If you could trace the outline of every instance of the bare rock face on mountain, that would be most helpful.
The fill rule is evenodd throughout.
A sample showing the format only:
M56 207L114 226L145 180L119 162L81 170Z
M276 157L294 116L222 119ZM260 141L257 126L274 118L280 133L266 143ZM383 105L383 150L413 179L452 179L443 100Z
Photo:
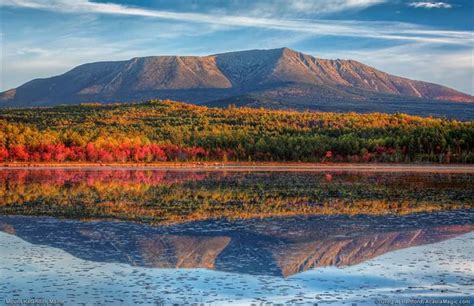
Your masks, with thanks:
M474 97L443 86L394 76L352 60L332 60L320 59L286 48L281 49L241 51L200 57L194 56L161 56L137 58L126 61L89 63L79 66L64 74L49 78L33 80L17 88L0 93L1 106L40 106L86 102L116 102L139 101L147 99L169 99L212 106L223 106L235 104L253 107L260 107L346 111L402 111L435 114L437 110L450 107L450 102L474 102ZM451 106L456 110L460 106Z

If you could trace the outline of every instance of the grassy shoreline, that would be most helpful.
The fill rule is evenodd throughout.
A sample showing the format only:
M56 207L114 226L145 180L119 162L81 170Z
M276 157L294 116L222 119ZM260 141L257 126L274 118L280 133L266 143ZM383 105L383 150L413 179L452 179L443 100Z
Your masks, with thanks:
M414 163L410 164L394 163L317 163L277 162L175 162L132 163L86 163L82 162L50 163L13 162L15 163L0 163L0 169L24 168L39 169L46 168L99 169L108 169L113 168L126 169L130 168L135 169L160 170L197 170L255 171L359 171L382 172L438 172L461 173L474 173L474 164L432 164Z

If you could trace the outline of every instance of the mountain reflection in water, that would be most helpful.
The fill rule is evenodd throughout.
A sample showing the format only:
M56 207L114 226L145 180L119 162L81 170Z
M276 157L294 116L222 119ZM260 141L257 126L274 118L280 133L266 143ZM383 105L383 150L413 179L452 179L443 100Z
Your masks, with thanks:
M45 217L0 216L0 230L19 237L31 243L45 245L61 249L79 258L97 262L108 262L125 263L134 266L162 268L203 268L256 275L288 276L317 267L354 265L386 253L404 248L443 241L474 230L473 210L415 214L404 216L327 216L295 217L237 220L216 220L198 221L175 225L158 227L128 222L96 221L86 222Z

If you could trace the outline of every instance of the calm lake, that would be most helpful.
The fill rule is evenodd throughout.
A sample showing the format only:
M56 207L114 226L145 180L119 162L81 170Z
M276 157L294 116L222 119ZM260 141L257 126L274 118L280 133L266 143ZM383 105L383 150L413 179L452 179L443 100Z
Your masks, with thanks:
M422 299L433 302L439 301L465 303L474 302L474 173L302 172L271 172L98 169L40 169L0 169L0 303L47 301L75 305L154 305L178 303L244 304L278 303L325 304L356 303L361 305Z

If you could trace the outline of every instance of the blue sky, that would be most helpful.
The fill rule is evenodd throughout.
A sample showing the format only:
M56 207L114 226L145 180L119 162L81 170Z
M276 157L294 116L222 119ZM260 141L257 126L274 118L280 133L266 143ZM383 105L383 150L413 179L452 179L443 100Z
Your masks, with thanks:
M122 60L138 56L157 55L204 55L244 49L265 49L287 47L322 58L335 58L354 59L396 75L443 84L468 93L474 94L474 0L421 1L415 0L239 0L176 0L172 1L156 0L121 1L59 0L0 0L1 34L1 70L0 89L5 90L19 85L34 78L47 77L65 72L77 65L88 62L108 60Z

